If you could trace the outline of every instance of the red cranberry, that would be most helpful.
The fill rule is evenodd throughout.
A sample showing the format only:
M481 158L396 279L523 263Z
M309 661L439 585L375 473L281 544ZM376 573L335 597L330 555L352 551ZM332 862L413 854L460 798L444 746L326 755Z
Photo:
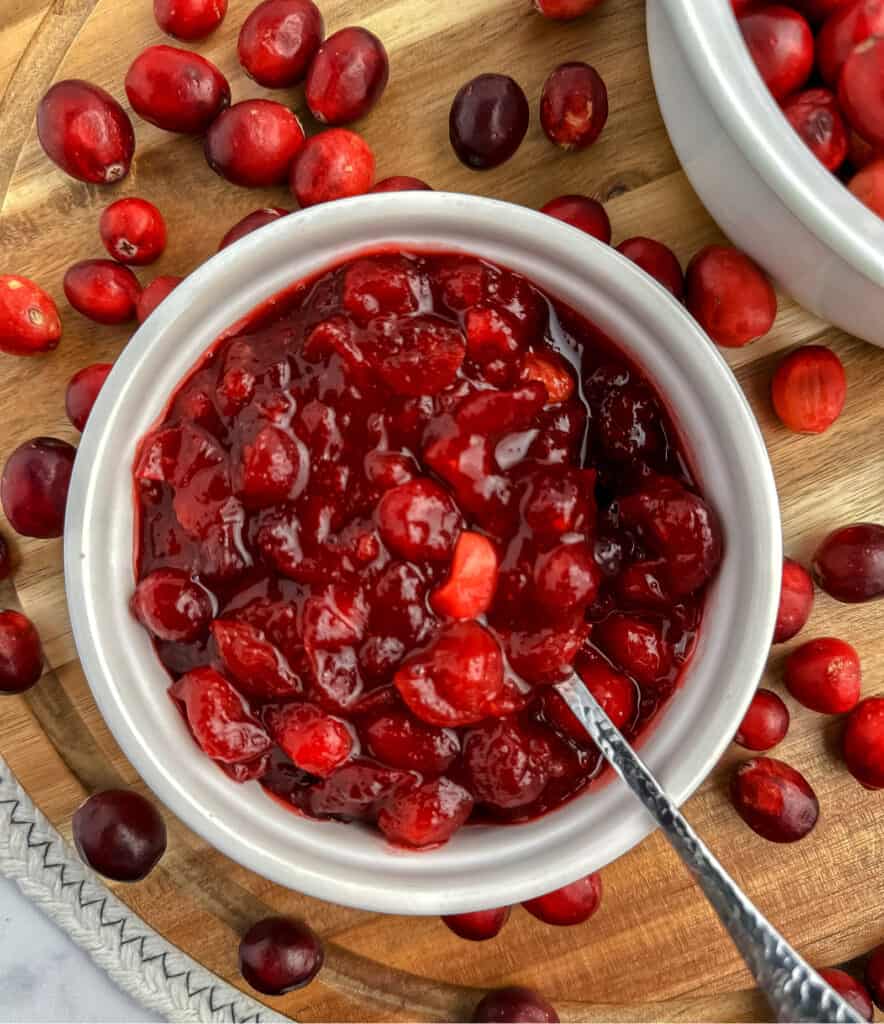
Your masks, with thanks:
M807 835L815 826L819 812L818 800L812 788L800 773L785 763L771 758L759 757L745 762L738 767L732 779L730 793L732 802L738 813L750 828L762 837L774 842L784 843L797 841Z
M349 130L337 128L325 131L307 140L296 157L291 167L289 183L292 193L303 208L321 203L363 194L371 188L375 171L375 160L371 149L361 137Z
M666 245L652 239L638 236L625 240L617 247L618 251L644 270L679 300L684 299L684 275L677 257Z
M38 682L41 677L43 669L43 654L38 634L30 620L22 614L13 610L0 611L0 693L17 694L26 691Z
M785 642L796 636L806 625L813 607L814 595L813 581L807 570L794 560L785 557L784 562L780 597L773 643L777 644Z
M437 614L451 618L466 619L475 618L484 613L491 605L497 585L499 560L494 544L486 536L463 530L458 538L455 546L450 573L445 583L432 593L430 603Z
M266 225L274 222L290 213L290 211L282 208L263 208L252 212L244 217L228 230L222 239L218 247L219 252L240 239Z
M602 888L600 876L595 872L559 889L523 903L526 910L538 919L545 923L557 926L571 926L583 923L596 912L601 902Z
M735 742L744 748L754 751L766 751L771 749L782 741L788 731L790 720L788 708L778 695L766 689L759 689L755 694L735 736Z
M451 106L449 125L450 140L457 156L467 166L477 170L489 169L500 165L513 156L525 137L530 119L530 109L523 90L512 78L498 74L483 74L471 80L459 90Z
M535 565L534 576L535 594L538 600L544 607L561 612L584 608L595 600L601 583L602 574L594 559L592 551L586 543L578 541L573 543L564 543L539 557Z
M838 96L841 107L851 126L856 132L874 146L884 147L884 35L870 38L853 49L845 63L839 79Z
M635 684L625 676L611 668L606 662L600 660L588 663L578 664L578 671L581 678L616 727L622 730L632 722L636 715L638 698ZM577 732L572 728L566 730L573 738L577 738L581 743L586 743L586 732L568 708L568 714L578 727ZM559 703L565 707L564 700Z
M213 63L196 53L164 45L156 45L144 50L132 63L125 80L126 93L133 108L142 118L166 131L187 134L203 134L230 102L230 88L227 79Z
M245 187L268 187L286 182L292 162L304 143L305 136L299 120L289 108L270 100L253 99L240 102L222 112L212 124L206 137L205 154L210 167L230 182Z
M605 83L596 70L588 64L580 62L569 62L559 66L551 73L544 84L540 105L540 117L543 130L552 142L566 150L583 149L595 142L605 125L608 117L608 98Z
M419 788L406 792L398 793L379 811L378 826L391 843L415 849L437 846L445 842L467 822L475 802L467 790L449 779L443 777L423 784Z
M405 176L392 176L376 183L369 191L372 193L379 193L409 191L432 190L431 186L422 180L417 178Z
M544 205L540 211L583 231L606 244L610 243L612 235L611 224L603 205L595 199L579 195L566 195L555 198Z
M511 907L504 907L484 911L468 912L459 914L442 916L442 920L449 929L460 938L472 941L486 941L497 936L509 919Z
M692 259L686 274L687 305L689 310L716 343L726 347L740 347L767 333L773 325L777 311L777 300L774 290L761 270L748 256L736 249L724 246L712 245L703 249Z
M377 521L382 540L396 554L413 561L425 559L444 561L450 557L462 525L460 513L447 492L437 484L427 478L419 478L387 491L377 507Z
M320 940L310 928L302 922L282 917L268 917L252 926L241 940L239 948L239 966L243 977L255 990L268 995L280 995L303 987L310 983L321 968L324 960L324 951Z
M812 710L826 714L839 714L850 711L858 702L861 690L861 668L859 658L854 648L845 642L834 638L821 638L807 642L791 653L786 662L784 672L785 683L791 695L802 704Z
M843 970L829 968L818 971L820 977L836 991L857 1013L861 1018L867 1021L873 1021L874 1011L871 997L866 986Z
M39 103L37 114L37 129L40 142L48 157L70 176L89 183L110 184L119 181L128 174L135 147L135 137L130 119L118 102L101 88L85 81L75 79L59 82L52 86Z
M5 580L12 574L12 557L8 542L4 536L0 535L0 580Z
M752 57L766 85L776 100L781 100L802 87L812 71L814 60L814 37L806 20L794 10L783 5L773 4L757 10L751 10L739 19L739 25Z
M791 5L801 13L812 23L816 25L820 24L836 11L855 2L855 0L791 0ZM747 0L747 2L754 3L758 0Z
M865 971L865 981L876 1005L880 1008L884 1007L884 945L880 945L873 950L867 963Z
M817 88L805 90L790 97L783 104L783 112L795 130L813 153L828 170L836 171L844 161L848 152L848 132L836 98L829 90Z
M436 775L444 773L461 750L456 732L428 725L403 710L394 709L371 716L361 727L360 731L371 754L380 761L395 768L418 771L427 775Z
M376 104L385 90L389 76L389 62L383 43L372 33L362 27L347 27L333 34L321 45L309 69L305 89L305 96L310 111L317 120L325 124L338 125L349 123L366 115Z
M227 11L228 0L154 0L154 14L156 22L163 31L182 40L195 40L204 38L216 29L224 18Z
M292 87L304 78L324 36L324 22L318 7L310 0L263 0L248 16L242 26L238 40L238 53L240 62L248 74L260 85L270 89Z
M61 323L55 303L36 283L27 278L15 275L0 275L0 351L14 355L32 355L54 350L58 345L61 335Z
M132 610L141 623L157 638L173 642L185 642L192 641L205 634L212 619L214 611L211 595L186 572L178 569L164 568L155 570L146 576L137 584L132 600Z
M557 1024L560 1019L554 1007L533 990L518 985L489 992L475 1008L472 1020L481 1024ZM550 0L538 0L538 2L550 2Z
M129 268L110 260L84 260L69 267L65 274L63 284L66 297L72 306L83 315L99 323L112 325L126 322L134 318L141 288L137 279Z
M667 677L671 669L673 653L671 647L665 640L659 627L629 616L615 614L597 626L593 634L593 640L623 670L643 686L652 686L661 679Z
M846 374L842 362L836 354L824 346L805 346L788 354L779 365L772 378L771 395L774 409L785 426L798 433L823 433L839 418L844 406L847 388Z
M172 275L164 275L154 279L142 292L138 299L136 307L136 315L139 323L143 323L163 300L180 284L183 278Z
M849 0L826 20L817 38L817 55L818 69L825 82L833 88L837 87L841 72L848 58L855 47L867 41L870 37L884 35L884 0Z
M235 681L239 690L250 699L264 701L290 698L301 695L303 688L299 679L294 675L277 648L265 639L262 632L246 622L226 621L217 618L211 625L212 633L222 664Z
M132 265L145 265L154 262L164 252L167 236L166 225L161 213L151 202L134 197L128 197L115 201L103 211L99 224L101 238L110 255L119 262Z
M572 20L594 10L603 0L534 0L537 10L546 17L557 20Z
M880 217L884 219L884 159L877 157L851 178L848 188L855 197Z
M129 790L107 790L92 795L74 813L72 823L74 841L79 855L87 864L104 877L121 882L136 882L146 877L159 861L166 850L167 838L165 823L153 803L137 793Z
M884 526L871 523L861 523L838 529L828 535L817 549L813 562L813 572L817 583L825 592L837 600L847 603L858 603L884 596Z
M74 374L67 386L65 401L66 412L72 424L80 431L84 430L87 421L102 386L112 368L112 364L97 363L86 367Z
M318 777L326 777L336 768L349 759L354 751L354 738L347 723L324 712L314 705L307 703L297 703L268 709L264 715L264 720L274 740L298 768Z
M12 453L5 465L0 483L0 496L5 514L16 531L21 535L41 538L60 537L63 533L65 509L69 485L76 449L66 442L48 437L39 437L22 444Z
M872 697L861 701L850 714L844 736L843 747L845 762L850 773L867 789L884 789L884 697Z

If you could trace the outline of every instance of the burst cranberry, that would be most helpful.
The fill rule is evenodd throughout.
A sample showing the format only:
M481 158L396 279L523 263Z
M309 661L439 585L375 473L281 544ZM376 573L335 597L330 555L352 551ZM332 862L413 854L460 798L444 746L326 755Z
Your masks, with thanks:
M703 249L692 259L686 274L686 301L689 310L716 343L726 347L741 347L767 333L773 325L778 310L775 292L761 270L748 256L734 248L712 245Z
M784 677L787 688L793 697L809 709L826 714L839 714L850 711L858 702L861 689L861 670L859 658L854 648L843 641L833 638L821 638L807 642L791 653L785 664Z
M128 197L114 202L103 211L99 223L99 229L102 240L110 255L119 262L132 265L145 265L154 262L165 250L167 235L165 221L156 206L145 200L134 197Z
M855 171L860 171L881 157L881 152L859 136L854 130L848 130L848 162Z
M442 916L442 920L449 929L460 938L472 941L486 941L497 936L509 919L511 907L505 907L488 910Z
M514 155L526 135L530 118L530 109L523 90L512 78L498 74L483 74L473 79L461 88L454 99L450 112L449 127L450 141L458 158L467 166L476 170L486 170L500 165Z
M173 275L164 275L154 279L141 293L136 304L136 316L139 323L143 323L163 301L184 279Z
M68 383L66 391L65 404L67 415L73 425L80 431L84 430L93 406L104 383L112 368L112 364L93 364L77 372Z
M38 634L30 620L22 614L13 610L0 611L0 693L13 694L22 693L37 683L42 675L43 665L43 654Z
M238 486L237 493L248 508L261 508L296 499L306 484L306 452L290 434L275 425L263 426L250 442L243 445L240 462L235 468Z
M782 741L788 731L790 720L788 709L780 697L771 691L760 688L755 694L735 736L735 742L747 749L754 751L768 751Z
M255 990L268 995L280 995L303 987L310 983L322 967L325 956L321 942L314 932L302 922L283 917L268 917L253 925L242 938L239 947L239 967L243 977Z
M272 737L297 767L313 775L325 777L351 757L354 750L354 738L346 722L323 712L320 708L308 703L286 705L269 709L264 716L264 720Z
M14 355L33 355L54 350L58 345L61 335L61 324L56 306L52 298L30 279L15 275L0 275L0 351Z
M22 444L12 453L5 465L0 483L0 499L9 522L18 533L26 536L42 538L59 537L63 534L65 509L69 485L76 449L66 442L48 437L38 437Z
M860 523L835 530L826 537L815 553L813 563L813 573L818 584L824 591L837 600L847 603L858 603L884 596L884 526L871 523Z
M74 264L66 271L63 284L66 298L77 311L98 323L107 324L118 324L126 322L135 317L137 303L141 293L140 283L130 269L110 260L85 260Z
M384 193L391 192L433 190L430 186L421 179L407 176L392 176L376 183L369 191L372 193Z
M382 540L395 553L413 561L424 559L443 561L449 559L462 526L461 516L449 495L437 483L421 477L386 492L378 505L377 520Z
M746 824L762 837L774 842L785 843L800 840L814 828L819 814L819 804L813 789L799 772L782 762L771 758L759 757L741 764L732 777L730 795L735 808Z
M541 212L560 220L598 239L606 244L610 244L612 233L611 224L603 205L595 199L579 195L564 195L551 200L541 208Z
M238 240L268 224L273 223L282 217L287 216L290 211L280 208L265 208L254 211L243 218L227 231L218 247L219 251L231 245Z
M135 147L135 137L130 119L118 102L100 87L77 79L59 82L52 86L39 103L37 114L37 132L42 147L51 160L70 176L89 183L108 184L120 181L128 174Z
M195 53L164 45L148 47L135 59L127 72L125 83L126 93L133 108L142 118L166 131L187 134L203 134L230 102L230 88L226 78L212 62Z
M592 527L594 516L593 494L594 474L581 474L571 471L557 471L551 467L534 475L525 493L522 509L525 522L538 536L550 540L558 540L563 534L584 532Z
M309 806L312 813L319 817L332 817L348 820L376 820L380 810L399 794L413 790L419 781L414 774L394 769L357 759L342 766L311 789Z
M765 83L774 97L779 100L801 88L811 73L814 61L814 38L808 23L800 14L786 6L774 4L747 13L739 19L739 25L752 57Z
M214 171L232 183L249 188L268 187L286 182L292 162L304 143L305 136L299 120L289 108L270 100L254 99L235 104L218 116L209 129L205 143L206 159Z
M617 248L620 253L635 263L656 280L680 301L684 298L684 275L677 257L666 245L652 239L638 236L623 241Z
M430 600L432 607L438 614L452 618L466 619L475 618L482 614L490 607L497 585L499 561L494 544L482 535L463 530L457 540L447 581L432 594Z
M580 924L592 917L600 905L602 892L601 877L597 874L590 874L557 890L523 903L524 908L535 917L545 923L558 926L570 926Z
M884 34L869 39L854 48L844 65L839 79L838 96L841 107L851 126L856 132L874 146L884 147Z
M611 668L606 662L599 660L577 664L578 673L587 687L599 703L617 729L623 730L635 719L638 700L636 685L625 676ZM569 717L577 727L569 726L564 730L585 745L587 737L585 729L572 714L563 700L558 697L559 711L564 707ZM556 721L561 726L567 719L560 713Z
M821 978L834 989L859 1015L863 1020L873 1021L874 1011L871 997L865 986L846 972L838 969L823 969L818 972Z
M444 843L465 824L473 808L473 798L463 787L443 777L426 783L413 791L398 794L379 812L378 827L392 843L413 848L424 848Z
M876 157L854 176L849 183L849 189L856 198L880 217L884 218L884 159Z
M409 262L398 256L382 256L373 258L357 260L349 266L344 276L342 297L344 308L360 322L367 325L374 317L395 314L402 316L417 311L420 281ZM380 353L381 360L385 353Z
M813 582L809 573L800 564L789 558L784 559L780 598L773 640L775 644L786 642L796 636L805 626L812 610L814 598Z
M72 823L74 841L80 856L87 864L104 877L121 882L135 882L144 879L160 860L166 849L167 837L165 823L153 803L137 793L129 790L107 790L92 795L74 813Z
M157 23L164 32L183 40L195 40L204 38L216 29L224 19L227 11L228 0L154 0L154 16Z
M320 122L333 125L345 124L360 119L373 108L385 90L389 76L389 64L386 51L381 41L372 33L362 27L347 27L333 34L321 45L309 69L305 90L306 100L312 114Z
M848 133L835 96L828 89L807 89L790 97L783 104L783 112L795 130L812 152L828 170L836 171L844 161L848 152Z
M812 24L817 25L826 20L830 15L844 7L853 4L857 0L792 0L792 6L806 17ZM757 0L750 0L750 2L757 2Z
M339 128L326 131L307 140L292 164L289 182L292 193L303 208L321 203L363 194L370 190L374 177L375 161L372 150L360 136L348 130Z
M205 634L213 615L213 603L211 595L185 571L167 568L154 570L138 583L132 601L132 610L141 623L157 638L174 642L189 642Z
M468 785L476 800L497 808L509 809L521 807L531 803L540 796L550 779L550 772L554 769L552 743L555 734L536 725L526 726L512 717L488 720L466 734L463 746L463 765L467 775Z
M872 697L861 701L850 714L844 735L843 746L844 757L848 770L867 789L884 789L884 698Z
M531 989L519 986L514 986L490 992L480 1001L474 1010L472 1020L482 1024L557 1024L560 1019L552 1005ZM548 3L552 0L537 0L537 2ZM572 5L576 0L568 0Z
M304 77L324 37L324 22L320 12L313 0L264 0L248 16L242 26L238 40L238 53L240 62L246 71L258 84L268 88L286 88L298 84Z
M659 626L626 615L616 615L609 618L597 626L593 634L594 642L626 672L644 686L653 686L668 675L671 670L673 653L670 646L663 637Z
M771 394L775 411L782 422L790 429L799 433L823 433L837 420L843 409L846 397L847 383L844 367L837 355L825 346L805 346L787 355L779 365L772 379Z
M854 48L867 41L870 37L884 34L884 2L880 0L849 0L826 20L817 38L817 53L818 69L825 82L833 88L837 87L844 65Z
M360 730L370 753L379 760L395 768L418 771L428 775L443 774L461 751L456 732L426 724L403 710L394 709L371 716L365 721Z
M880 1008L884 1005L884 945L880 945L873 950L867 963L865 971L865 980L875 1004Z
M535 593L542 606L562 612L582 608L594 601L600 586L602 574L594 559L592 552L584 542L562 544L541 556L536 563L534 573Z
M264 634L250 623L216 619L211 626L213 637L225 669L236 682L238 689L248 698L261 701L289 698L300 695L303 689L300 679L295 675L277 647L265 639Z
M570 20L581 16L598 7L602 0L534 0L535 6L540 13L549 18L557 20Z

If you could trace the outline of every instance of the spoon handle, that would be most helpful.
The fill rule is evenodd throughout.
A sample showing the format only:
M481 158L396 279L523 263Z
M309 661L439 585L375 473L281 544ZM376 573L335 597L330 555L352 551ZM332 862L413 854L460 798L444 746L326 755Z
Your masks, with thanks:
M555 687L606 758L652 816L704 892L780 1021L809 1022L861 1022L861 1018L800 956L760 913L736 884L672 802L653 775L616 728L580 679L573 673L571 679Z

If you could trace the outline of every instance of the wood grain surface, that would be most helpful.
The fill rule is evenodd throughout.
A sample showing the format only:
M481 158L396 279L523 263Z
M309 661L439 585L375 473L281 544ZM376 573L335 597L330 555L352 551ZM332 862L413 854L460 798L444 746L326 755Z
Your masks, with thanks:
M534 985L556 1004L565 1020L759 1020L767 1013L711 912L663 841L656 835L604 871L604 906L589 923L574 929L549 929L518 909L500 938L478 946L457 939L436 919L399 920L325 904L276 887L227 860L173 820L169 849L159 869L144 882L117 892L167 938L237 985L237 933L269 911L303 915L328 943L327 968L310 987L271 1004L306 1021L465 1019L482 990L505 983ZM495 196L533 207L567 191L605 199L617 241L640 232L668 242L683 260L720 235L680 172L656 106L646 52L642 0L608 0L595 14L572 24L549 23L533 13L530 0L320 0L329 30L360 22L380 35L391 53L392 79L383 101L359 127L378 152L378 177L396 173L421 176L438 188ZM88 77L124 100L123 79L130 62L143 46L164 41L146 0L1 0L0 10L0 230L0 270L33 276L57 299L64 321L64 341L53 355L36 361L0 356L0 458L30 436L46 434L77 441L63 411L64 386L75 369L117 355L130 331L91 324L66 306L61 289L62 271L74 259L103 255L97 232L98 212L114 197L135 193L158 203L170 224L170 245L161 262L141 274L145 284L154 273L185 274L213 252L226 227L256 206L292 204L282 189L250 193L223 182L206 167L198 140L168 135L134 117L139 146L132 174L116 188L100 189L68 179L45 159L32 129L35 103L53 78ZM782 297L777 326L766 339L727 355L762 424L780 489L787 552L804 560L827 529L856 519L881 519L884 506L884 353L822 324ZM686 808L690 818L763 911L820 967L852 961L884 938L884 887L881 874L884 795L865 792L849 776L837 756L841 723L791 705L794 725L777 754L807 774L823 807L818 827L806 840L785 848L764 842L741 823L726 800L726 779L742 753L733 748ZM0 750L48 817L69 836L71 815L85 793L108 784L142 786L100 719L77 661L65 605L60 541L18 540L13 584L2 585L0 600L24 609L41 631L50 668L38 688L2 703ZM513 161L484 175L468 171L453 156L447 141L448 104L462 81L483 70L511 73L523 84L535 112L528 138ZM766 390L780 352L810 341L830 344L844 360L850 384L845 415L819 439L790 435L773 418ZM552 66L573 58L596 64L610 87L611 117L599 143L581 155L562 155L544 139L535 114L541 86ZM856 645L863 660L866 694L884 690L881 606L844 607L820 595L806 636L839 635ZM235 99L268 94L248 80L236 63L235 39L253 0L232 0L224 26L198 47L230 76ZM780 670L787 647L774 652L764 684L782 693ZM299 89L274 94L305 112Z

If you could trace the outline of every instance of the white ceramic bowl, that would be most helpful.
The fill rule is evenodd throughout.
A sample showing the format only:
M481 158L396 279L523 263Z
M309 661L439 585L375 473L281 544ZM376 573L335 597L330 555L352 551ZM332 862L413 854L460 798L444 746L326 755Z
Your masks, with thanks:
M794 299L820 317L875 344L884 345L884 222L857 200L844 185L821 165L792 129L761 80L740 33L729 0L647 0L647 28L652 70L657 94L668 132L686 173L707 209L732 241L753 256Z
M215 256L180 285L126 346L99 396L80 447L70 491L65 536L66 585L76 643L97 703L122 749L160 799L188 825L233 859L278 883L329 901L380 911L410 914L452 913L512 903L549 891L613 860L648 834L652 823L619 782L575 801L536 822L518 826L464 828L447 846L427 853L398 853L370 828L301 819L266 796L256 782L241 788L228 779L199 751L166 694L169 681L146 634L127 611L133 584L133 499L131 471L136 442L161 414L172 391L218 334L284 287L357 253L383 245L476 253L520 272L597 323L644 367L666 398L686 439L705 491L720 513L727 539L724 563L709 598L702 638L685 682L643 749L646 758L677 802L683 801L705 777L734 733L763 669L775 619L781 563L780 527L774 482L761 436L742 393L720 355L682 307L632 263L575 229L530 210L481 198L418 192L365 197L314 208L281 220Z

